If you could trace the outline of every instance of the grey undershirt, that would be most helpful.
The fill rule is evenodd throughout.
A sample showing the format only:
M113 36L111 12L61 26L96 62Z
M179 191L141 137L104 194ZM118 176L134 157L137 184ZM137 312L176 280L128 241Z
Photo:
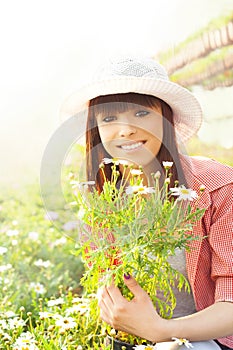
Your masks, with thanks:
M180 291L176 287L172 289L174 293L176 298L176 306L174 310L173 315L172 317L175 318L184 316L195 313L196 311L195 304L192 292L189 293L183 289ZM186 262L185 253L184 249L176 249L175 255L174 256L170 256L168 260L172 267L181 273L187 278ZM157 295L159 299L163 299L163 297L162 293L158 291Z

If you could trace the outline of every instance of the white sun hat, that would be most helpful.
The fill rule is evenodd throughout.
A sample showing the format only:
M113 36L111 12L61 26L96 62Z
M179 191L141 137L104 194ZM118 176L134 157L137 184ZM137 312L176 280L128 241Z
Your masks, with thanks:
M136 93L150 95L157 97L163 100L172 108L174 119L174 123L177 136L180 141L184 142L191 138L200 128L202 121L202 110L200 104L194 95L185 88L169 80L168 76L164 68L157 62L153 59L147 58L124 57L119 59L110 60L101 66L89 82L69 97L64 102L61 113L63 118L71 117L82 111L87 110L89 101L97 96L101 96L120 93ZM80 123L84 125L87 113L80 113Z

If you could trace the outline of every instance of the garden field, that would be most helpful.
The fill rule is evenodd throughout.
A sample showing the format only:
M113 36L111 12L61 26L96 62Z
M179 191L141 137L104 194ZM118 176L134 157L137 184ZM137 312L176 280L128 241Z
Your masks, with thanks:
M82 274L82 264L79 258L72 253L75 249L75 238L76 232L72 230L72 226L53 213L53 222L50 221L46 213L41 199L38 185L31 185L22 190L2 189L0 199L0 219L1 223L0 248L0 349L76 349L81 343L78 328L80 324L79 318L86 310L86 304L79 297L81 293L79 281Z
M29 185L22 188L10 188L4 184L0 185L1 190L0 199L0 331L0 349L28 350L41 349L53 350L58 349L66 350L71 349L99 348L102 340L94 335L103 332L97 321L97 316L89 313L89 303L96 303L96 299L85 299L79 282L83 272L83 266L80 258L75 253L77 234L77 229L69 220L69 213L62 215L58 213L50 213L54 220L51 221L44 207L40 194L40 187L36 180L34 185ZM189 153L203 154L217 159L227 164L233 165L232 150L209 147L194 142L189 145Z

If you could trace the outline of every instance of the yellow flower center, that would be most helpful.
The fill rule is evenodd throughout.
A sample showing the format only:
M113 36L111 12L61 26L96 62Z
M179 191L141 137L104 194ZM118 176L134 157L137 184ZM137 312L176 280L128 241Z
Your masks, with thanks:
M184 194L189 194L189 190L187 189L181 189L181 193Z
M142 192L146 189L143 187L139 187L138 190L138 192Z

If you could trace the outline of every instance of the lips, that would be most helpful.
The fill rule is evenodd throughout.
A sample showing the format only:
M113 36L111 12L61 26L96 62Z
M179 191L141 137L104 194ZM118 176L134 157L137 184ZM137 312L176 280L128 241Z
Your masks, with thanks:
M145 141L138 141L136 142L130 142L117 146L120 148L124 150L125 151L131 151L135 150L139 148L145 144Z

